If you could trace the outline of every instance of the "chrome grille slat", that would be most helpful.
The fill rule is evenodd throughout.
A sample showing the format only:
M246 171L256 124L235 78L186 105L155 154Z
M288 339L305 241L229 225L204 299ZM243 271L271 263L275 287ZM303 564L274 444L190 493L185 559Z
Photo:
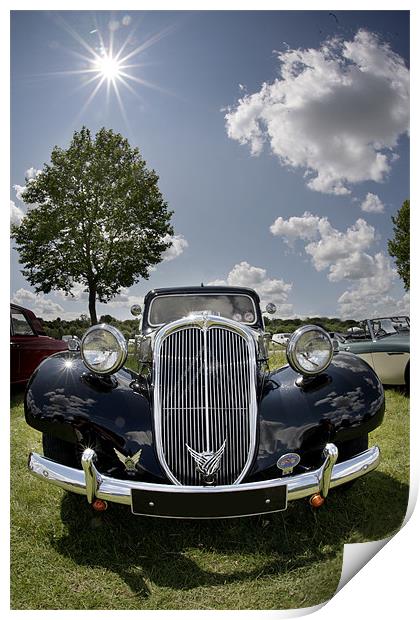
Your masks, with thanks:
M234 322L216 317L191 321L184 319L162 329L155 341L155 379L154 384L156 445L160 462L171 480L176 484L199 485L203 483L195 462L186 448L186 444L199 453L217 451L226 439L226 445L215 480L215 484L236 484L240 482L248 470L252 460L255 446L256 414L255 377L256 373L255 344L252 336Z

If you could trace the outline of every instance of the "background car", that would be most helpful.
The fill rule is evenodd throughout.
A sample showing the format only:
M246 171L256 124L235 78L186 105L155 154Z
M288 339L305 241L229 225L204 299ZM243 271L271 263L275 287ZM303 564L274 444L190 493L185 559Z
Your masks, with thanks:
M384 317L372 319L367 319L361 322L359 329L353 331L347 335L345 340L339 340L339 350L348 351L357 355L366 361L376 372L383 384L388 385L405 385L409 388L410 356L410 321L408 316L396 316L394 317Z
M272 337L272 341L277 344L279 344L285 347L286 347L291 335L290 333L274 333Z
M39 320L32 311L12 303L10 306L11 322L10 344L11 364L10 370L12 384L21 384L26 383L37 366L47 357L59 351L67 350L67 343L62 340L57 340L46 335Z

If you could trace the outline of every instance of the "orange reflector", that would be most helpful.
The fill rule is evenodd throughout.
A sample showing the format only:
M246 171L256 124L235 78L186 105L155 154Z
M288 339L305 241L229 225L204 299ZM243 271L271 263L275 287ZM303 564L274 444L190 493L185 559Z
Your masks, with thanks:
M102 512L106 510L107 510L108 505L106 501L100 499L96 499L92 504L92 506L95 511Z
M310 505L314 508L318 508L322 506L323 505L325 500L319 493L312 495L309 501Z

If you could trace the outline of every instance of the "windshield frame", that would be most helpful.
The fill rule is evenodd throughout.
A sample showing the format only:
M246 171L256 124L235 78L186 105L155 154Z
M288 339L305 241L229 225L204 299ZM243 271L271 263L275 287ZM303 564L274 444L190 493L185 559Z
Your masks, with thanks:
M259 317L256 304L254 298L250 295L244 292L220 292L214 291L210 292L200 292L195 292L161 294L151 299L149 306L148 305L147 317L145 316L147 323L150 327L155 329L167 324L166 322L154 324L151 320L151 312L153 304L155 301L164 297L192 297L207 296L218 297L216 296L225 297L236 297L240 296L249 298L252 304L254 315L254 321L250 323L242 321L236 321L240 324L251 328L259 326ZM220 316L220 318L227 318L234 321L231 317L224 317ZM173 321L178 320L174 317Z
M372 340L379 340L390 336L394 336L398 334L410 332L410 324L409 317L400 315L402 316L395 316L381 317L373 319L370 319L367 321L369 329L371 332ZM382 334L376 333L375 328L375 322L388 321L392 324L401 321L405 320L409 330L405 330L400 331L392 325L395 331L393 332L387 332Z

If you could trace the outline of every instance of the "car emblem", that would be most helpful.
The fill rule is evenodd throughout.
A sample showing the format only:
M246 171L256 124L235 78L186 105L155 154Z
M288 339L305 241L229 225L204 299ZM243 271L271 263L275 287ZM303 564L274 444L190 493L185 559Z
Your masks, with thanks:
M277 467L281 470L283 475L287 475L292 473L294 467L298 465L300 461L300 456L295 453L287 453L280 457L277 462Z
M185 444L188 451L196 463L197 465L197 469L204 477L207 482L211 480L219 469L221 464L221 460L226 446L226 438L223 443L217 451L205 451L200 453L194 450L187 444Z
M124 465L128 473L129 472L135 472L141 455L142 449L137 452L131 456L125 456L116 449L114 447L114 450L118 458Z

